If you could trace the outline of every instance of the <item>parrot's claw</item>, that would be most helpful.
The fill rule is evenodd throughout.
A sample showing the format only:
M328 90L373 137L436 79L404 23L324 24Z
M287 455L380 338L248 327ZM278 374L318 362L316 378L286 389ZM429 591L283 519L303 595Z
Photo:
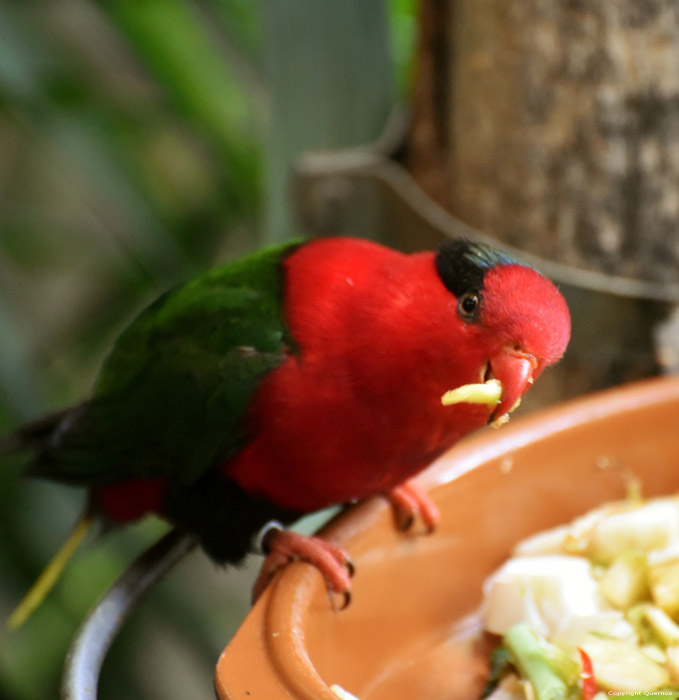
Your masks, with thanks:
M440 519L440 511L431 498L422 488L413 481L408 480L387 492L386 496L392 505L398 529L403 531L410 530L418 517L424 525L426 534L432 533L436 528Z
M325 577L329 592L342 596L345 601L340 609L346 608L351 600L351 585L350 580L355 571L354 565L347 553L341 548L318 537L312 537L289 531L273 525L268 525L261 538L262 548L266 556L259 574L253 588L253 599L257 600L279 570L293 561L305 561L316 567Z

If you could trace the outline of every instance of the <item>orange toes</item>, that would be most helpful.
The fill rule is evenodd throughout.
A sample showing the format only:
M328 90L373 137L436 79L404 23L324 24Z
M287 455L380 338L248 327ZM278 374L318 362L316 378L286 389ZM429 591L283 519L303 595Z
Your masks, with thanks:
M400 530L409 530L417 518L421 519L427 533L433 532L440 521L440 511L429 495L418 485L413 481L408 480L389 491L386 495L394 510L397 526Z
M316 567L324 576L330 592L343 596L344 600L343 608L350 603L350 579L354 572L354 566L346 552L339 547L320 538L308 536L278 528L270 528L263 537L263 548L266 554L264 562L253 588L254 601L258 598L279 570L292 561L305 561Z

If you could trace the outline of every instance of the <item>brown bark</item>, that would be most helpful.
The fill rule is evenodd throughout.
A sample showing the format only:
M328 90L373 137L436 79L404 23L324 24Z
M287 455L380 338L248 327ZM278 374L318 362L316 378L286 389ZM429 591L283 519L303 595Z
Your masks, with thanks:
M450 189L447 181L449 128L448 124L450 56L448 36L449 12L449 0L428 0L420 4L416 70L417 78L414 85L413 110L408 147L408 165L421 188L441 206L446 207L450 204Z
M413 173L437 201L468 223L508 243L553 259L614 274L654 280L676 280L679 275L679 4L672 0L545 0L422 0L422 26L411 145ZM447 124L447 134L440 133L441 123ZM439 46L445 29L445 47Z

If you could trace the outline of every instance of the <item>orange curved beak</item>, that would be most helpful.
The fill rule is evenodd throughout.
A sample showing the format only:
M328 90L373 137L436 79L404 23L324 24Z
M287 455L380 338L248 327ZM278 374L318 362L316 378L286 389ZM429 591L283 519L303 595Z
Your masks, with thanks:
M534 381L534 374L539 364L536 357L519 349L513 348L504 348L490 359L490 365L491 375L499 380L502 385L502 393L501 398L491 417L491 421L504 422L508 414L518 406L523 395Z

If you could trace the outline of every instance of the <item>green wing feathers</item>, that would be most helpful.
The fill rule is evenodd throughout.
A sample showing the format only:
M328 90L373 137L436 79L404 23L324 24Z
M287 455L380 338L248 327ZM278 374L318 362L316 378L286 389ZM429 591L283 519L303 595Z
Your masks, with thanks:
M261 379L294 349L282 316L282 259L298 245L294 243L267 249L210 271L192 281L163 295L140 315L119 338L100 373L91 400L55 417L52 430L33 430L33 449L40 443L31 473L69 482L92 485L130 477L170 476L190 482L237 451L247 438L245 416Z

